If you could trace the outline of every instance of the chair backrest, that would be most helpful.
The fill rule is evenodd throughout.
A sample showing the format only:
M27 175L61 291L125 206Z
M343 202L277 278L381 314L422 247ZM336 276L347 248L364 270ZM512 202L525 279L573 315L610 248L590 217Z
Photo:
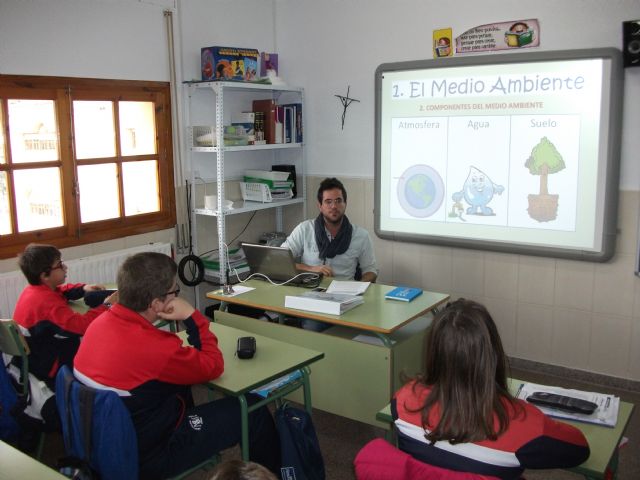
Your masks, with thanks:
M378 438L367 443L359 452L354 460L356 475L357 480L477 480L499 480L495 477L489 477L471 473L454 471L423 463L406 453L400 450L382 439Z
M56 403L61 419L65 448L68 455L88 463L100 476L102 480L138 479L138 455L136 434L129 411L114 391L91 388L78 381L67 366L62 366L57 373L56 382Z
M15 356L23 356L29 354L29 348L23 336L14 320L10 319L0 319L0 351Z
M21 358L21 377L20 382L23 388L23 394L26 398L29 390L28 363L28 356L30 352L29 348L17 324L11 319L0 319L0 351L9 355L16 356Z

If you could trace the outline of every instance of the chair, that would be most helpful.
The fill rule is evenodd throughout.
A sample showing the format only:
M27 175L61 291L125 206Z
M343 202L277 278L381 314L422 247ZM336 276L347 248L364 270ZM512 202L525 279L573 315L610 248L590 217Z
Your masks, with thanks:
M138 462L136 433L128 410L117 394L109 390L101 390L88 387L76 380L68 366L61 366L56 377L56 402L61 421L66 454L88 464L104 480L129 479L134 480L138 478Z
M495 477L484 476L472 473L454 471L427 464L416 459L410 455L400 450L379 437L367 443L359 452L354 460L356 475L357 480L481 480L499 480Z
M20 385L22 386L22 390L20 394L24 399L28 399L30 394L29 371L29 357L30 351L28 345L15 321L11 319L0 319L0 351L4 353L21 359ZM44 445L45 433L41 431L35 458L40 459Z
M97 389L85 385L78 381L66 365L59 369L56 379L56 401L61 420L66 454L87 464L100 475L101 480L137 480L139 471L137 440L135 429L129 411L117 394L111 390ZM171 479L178 480L207 465L215 465L218 460L218 455Z

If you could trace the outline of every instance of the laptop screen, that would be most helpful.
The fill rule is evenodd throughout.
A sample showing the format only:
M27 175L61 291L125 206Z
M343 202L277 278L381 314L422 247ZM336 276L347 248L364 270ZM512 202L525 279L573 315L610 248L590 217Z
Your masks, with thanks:
M292 279L301 273L296 267L292 252L287 248L256 244L243 243L241 246L245 254L250 270L251 274L258 273L266 276L273 281L278 282L284 282ZM291 283L307 285L311 281L317 284L321 277L319 274L306 272L306 274L296 278Z

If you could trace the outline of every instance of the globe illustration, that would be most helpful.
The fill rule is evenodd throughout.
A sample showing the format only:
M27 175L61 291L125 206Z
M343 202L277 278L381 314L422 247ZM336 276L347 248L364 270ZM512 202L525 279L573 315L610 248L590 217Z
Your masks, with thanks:
M436 187L433 182L427 175L421 174L415 174L406 182L405 191L405 196L409 204L413 207L419 209L425 209L434 201Z
M407 213L413 216L422 218L431 216L439 209L443 201L444 195L444 184L442 179L438 172L428 165L414 165L405 171L402 175L398 184L397 193L400 204Z

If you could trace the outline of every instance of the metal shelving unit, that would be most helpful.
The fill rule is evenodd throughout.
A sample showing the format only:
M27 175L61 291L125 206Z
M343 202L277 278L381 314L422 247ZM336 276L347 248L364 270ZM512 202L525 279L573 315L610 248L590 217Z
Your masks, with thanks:
M244 110L251 109L251 100L256 99L272 98L276 100L287 98L287 103L299 103L303 105L302 113L304 118L304 92L303 88L238 82L190 82L185 85L188 96L186 114L188 129L187 139L190 158L191 186L193 194L191 207L193 228L197 229L197 216L212 216L216 218L218 247L226 244L226 216L231 215L275 208L276 230L283 231L283 207L288 205L305 204L306 193L304 180L306 164L304 143L295 143L237 146L224 146L223 124L230 113L226 98L234 96L235 104L242 104ZM232 209L223 209L225 197L225 181L235 181L237 177L226 177L225 172L226 157L232 158L236 168L246 159L246 155L256 155L249 152L261 152L266 156L261 168L267 170L271 169L271 163L278 152L297 151L296 173L299 178L296 198L265 203L249 201L235 201ZM217 187L217 208L213 210L202 208L196 208L195 189L194 158L199 155L213 155L215 159L215 180ZM212 126L215 142L214 146L200 146L196 144L193 132L194 119L192 115L195 102L202 99L206 110L208 101L215 110L215 120ZM226 269L227 253L225 248L219 248L220 278L226 282Z

